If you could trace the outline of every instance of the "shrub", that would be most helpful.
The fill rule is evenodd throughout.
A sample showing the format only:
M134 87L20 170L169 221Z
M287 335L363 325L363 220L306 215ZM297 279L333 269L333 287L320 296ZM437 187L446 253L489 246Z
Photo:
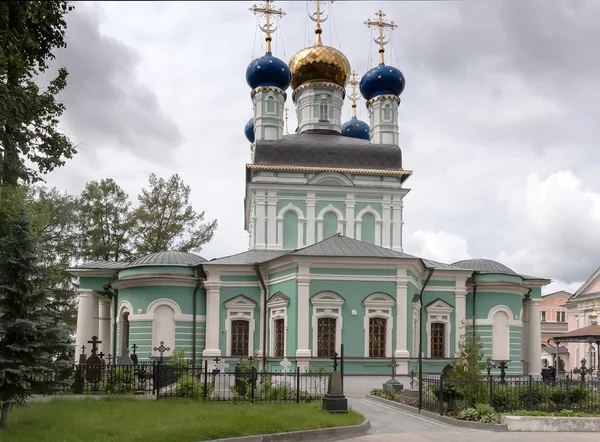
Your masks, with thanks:
M521 408L519 405L518 397L516 394L515 388L511 387L503 386L503 387L494 389L492 400L492 404L494 409L502 412L506 411L510 411Z
M378 388L376 388L371 390L370 394L376 396L383 396L383 390Z
M476 421L478 417L477 409L470 407L460 411L458 414L459 419L463 420L472 421Z
M588 397L588 390L584 387L586 386L577 386L579 387L574 387L570 389L569 393L569 397L571 404L580 404L585 401Z
M487 404L478 404L474 407L471 407L461 410L458 414L459 419L470 421L478 421L483 423L487 423L491 424L500 422L500 415L495 412L494 408Z
M187 377L179 380L177 385L176 396L181 397L192 399L198 399L202 397L203 391L203 385L197 382L194 382L193 378L187 378Z

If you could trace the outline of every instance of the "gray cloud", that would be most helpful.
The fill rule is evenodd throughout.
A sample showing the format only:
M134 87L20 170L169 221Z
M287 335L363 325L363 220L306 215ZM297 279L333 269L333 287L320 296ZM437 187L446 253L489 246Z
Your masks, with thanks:
M67 49L58 51L54 65L66 67L69 73L68 86L60 96L66 107L64 121L71 131L73 140L79 144L82 151L98 154L98 147L105 145L129 151L137 155L157 161L169 160L162 155L164 151L174 149L181 145L183 138L175 120L164 112L155 94L151 88L140 83L135 73L140 61L138 51L114 38L103 35L100 30L100 17L94 8L82 3L77 3L75 10L68 14Z

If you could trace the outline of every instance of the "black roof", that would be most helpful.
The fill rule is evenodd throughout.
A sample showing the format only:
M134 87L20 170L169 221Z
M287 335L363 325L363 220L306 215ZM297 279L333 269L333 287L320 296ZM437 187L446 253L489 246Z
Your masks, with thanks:
M330 167L354 169L370 169L395 171L402 170L402 152L398 146L373 144L366 140L321 133L301 133L303 134L287 135L279 140L261 140L256 142L254 158L254 164L265 165L280 165L310 167Z

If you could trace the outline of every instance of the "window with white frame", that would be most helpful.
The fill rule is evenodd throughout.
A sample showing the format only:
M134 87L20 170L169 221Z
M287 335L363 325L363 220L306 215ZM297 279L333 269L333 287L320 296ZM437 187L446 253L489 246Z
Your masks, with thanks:
M255 319L254 314L257 303L244 295L239 295L223 303L226 310L225 330L227 335L226 342L226 356L248 357L253 356L253 338L255 327Z
M275 101L273 96L269 96L267 99L266 104L266 113L270 114L274 114L276 113L275 106Z
M393 322L392 309L395 302L394 298L388 294L377 292L366 297L363 302L365 308L364 327L364 339L365 357L392 357L392 338Z
M557 314L556 312L557 322L566 322L566 312L564 311L558 311Z
M269 355L272 357L283 358L285 355L287 344L287 310L289 303L289 297L281 292L278 291L270 297L267 303L267 308L269 312L270 321L269 326L270 337L269 342Z
M427 341L427 357L450 358L451 314L455 308L440 298L438 298L425 307L427 316L426 331L428 339ZM434 350L434 343L435 345L435 353Z
M345 299L335 292L325 291L315 294L311 299L312 311L312 351L313 357L325 357L326 354L332 353L331 350L340 354L341 350L342 312L342 307Z
M328 104L326 100L322 99L320 102L319 107L319 120L322 121L329 121L328 108Z
M547 313L546 311L541 311L541 321L544 322L546 321L546 317Z

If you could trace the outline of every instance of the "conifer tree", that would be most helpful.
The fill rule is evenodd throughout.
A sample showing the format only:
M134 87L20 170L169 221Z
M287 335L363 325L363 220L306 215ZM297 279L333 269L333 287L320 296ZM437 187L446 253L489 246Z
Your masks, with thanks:
M60 319L60 315L54 307L50 292L46 289L48 277L46 269L39 264L37 256L37 249L25 211L22 207L17 216L7 216L8 234L0 241L0 428L7 427L9 412L14 405L23 405L31 393L31 389L36 380L43 379L52 374L56 368L54 360L59 352L68 350L68 337L65 326Z

